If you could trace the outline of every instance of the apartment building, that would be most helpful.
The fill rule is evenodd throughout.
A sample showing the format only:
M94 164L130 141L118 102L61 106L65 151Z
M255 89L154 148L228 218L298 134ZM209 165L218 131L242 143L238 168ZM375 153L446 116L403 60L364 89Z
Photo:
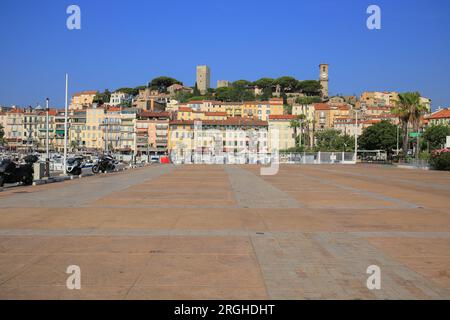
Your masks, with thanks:
M360 97L360 100L361 106L368 106L389 107L394 107L396 102L397 100L398 102L398 93L396 92L380 92L374 91L376 92L363 92Z
M76 111L72 111L69 115L69 121L70 125L68 131L69 129L69 137L68 142L71 150L84 150L86 147L87 130L86 123L86 110L78 110Z
M106 111L104 119L103 118L102 129L103 149L107 152L115 152L120 150L121 126L121 122L122 117L121 112L121 108L117 107L111 107L104 111Z
M95 90L87 90L89 91L84 91L73 94L69 107L70 110L81 110L85 108L92 107L95 96L99 93Z
M350 113L350 108L348 105L334 106L324 103L318 103L314 105L314 120L316 130L321 130L333 128L334 123L334 119L337 118L348 117Z
M225 120L205 120L201 121L187 120L174 120L170 121L169 136L169 149L172 156L181 157L195 153L210 154L226 153L231 154L256 153L267 153L269 148L268 141L268 122L238 117L232 117Z
M440 109L425 117L426 120L428 120L429 125L445 125L450 126L450 111L449 107L444 109Z
M171 100L170 94L161 93L157 90L153 90L150 88L140 89L138 94L132 101L132 107L146 111L151 111L155 112L164 111L165 107L163 106Z
M225 120L229 117L228 116L227 112L214 112L202 111L194 110L190 108L186 107L180 107L176 113L176 119L179 120Z
M133 97L130 95L126 93L118 91L111 93L111 95L109 105L114 106L114 107L128 104L132 105L131 104Z
M362 119L357 122L355 118L350 118L347 117L343 118L336 118L334 121L334 129L340 131L342 134L346 134L352 136L356 135L360 136L366 128L371 126L382 121L379 119Z
M283 103L283 99L279 98L273 98L268 101L254 101L244 102L242 108L242 117L256 118L262 121L267 121L270 115L283 115L284 113Z
M296 135L295 129L291 127L291 121L298 117L294 115L270 115L268 123L269 139L269 145L271 150L276 147L280 150L285 150L290 149L295 147ZM300 131L296 133L299 135ZM277 146L273 144L277 144Z
M102 107L92 107L86 109L86 136L85 134L86 147L88 150L101 149L104 147L103 140L103 130L102 125L104 124L105 114L105 109Z
M141 111L138 109L127 109L121 111L120 139L119 150L122 153L136 153L136 123L137 113Z
M169 121L171 120L171 114L168 112L143 112L138 114L137 113L136 124L136 148L138 154L153 154L158 155L167 154L168 150Z
M23 126L24 121L23 110L19 108L15 108L8 112L3 115L4 139L10 149L18 149L23 147L24 133L24 124Z

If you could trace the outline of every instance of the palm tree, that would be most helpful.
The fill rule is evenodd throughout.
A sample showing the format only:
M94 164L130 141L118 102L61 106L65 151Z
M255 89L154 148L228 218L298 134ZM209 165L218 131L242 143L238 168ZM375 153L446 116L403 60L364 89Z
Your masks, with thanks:
M421 105L420 100L421 96L419 92L407 92L399 94L399 98L396 102L396 105L393 110L393 114L398 116L402 127L402 131L403 139L402 149L404 153L408 150L409 142L408 128L411 123L414 131L417 132L419 128L421 116L423 115L426 110L425 106ZM419 151L419 145L416 149L417 155Z
M298 128L302 126L301 125L300 116L296 116L296 118L291 120L290 123L290 127L294 129L295 145L298 146L298 136L297 131L298 133Z

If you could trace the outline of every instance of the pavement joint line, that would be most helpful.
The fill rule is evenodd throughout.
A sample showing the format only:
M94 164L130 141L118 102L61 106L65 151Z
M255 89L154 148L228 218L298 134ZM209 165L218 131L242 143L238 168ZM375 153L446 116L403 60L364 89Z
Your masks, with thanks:
M241 168L237 166L225 166L225 170L228 175L232 188L233 192L239 208L276 208L280 209L289 208L302 208L305 206L295 199L291 197L285 192L279 189L272 184L259 177L252 172Z
M405 231L389 231L383 232L379 231L373 232L372 231L362 232L312 231L273 231L241 230L236 229L214 230L182 229L177 230L169 229L103 229L87 228L85 229L0 229L0 237L30 237L34 236L45 237L98 237L111 236L120 237L147 236L151 237L168 236L221 236L225 237L232 236L249 237L247 236L262 237L287 237L295 235L310 234L329 234L338 236L346 235L350 235L361 238L391 238L402 237L406 238L411 237L435 239L445 239L450 238L450 232L427 232Z

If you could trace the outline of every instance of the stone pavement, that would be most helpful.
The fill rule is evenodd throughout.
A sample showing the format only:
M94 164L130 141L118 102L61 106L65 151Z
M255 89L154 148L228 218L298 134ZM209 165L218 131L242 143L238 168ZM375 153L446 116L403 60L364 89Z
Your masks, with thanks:
M0 193L0 299L450 299L450 173L443 172L407 170L390 167L363 165L352 166L330 165L282 166L275 176L259 176L259 166L219 166L197 165L173 166L169 165L144 168L43 186L12 188ZM77 264L81 269L81 290L67 290L66 285L66 267ZM374 264L381 268L381 290L368 290L366 268Z

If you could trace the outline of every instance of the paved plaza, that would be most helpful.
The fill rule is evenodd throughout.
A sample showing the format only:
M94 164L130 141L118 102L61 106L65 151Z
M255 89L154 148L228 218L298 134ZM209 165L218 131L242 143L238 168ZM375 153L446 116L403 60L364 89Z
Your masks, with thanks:
M0 299L450 299L450 173L407 169L373 165L283 165L277 175L260 176L260 166L183 165L160 165L42 186L9 188L0 193ZM68 290L66 268L74 264L81 268L81 290ZM376 265L381 268L381 290L367 289L367 266Z

